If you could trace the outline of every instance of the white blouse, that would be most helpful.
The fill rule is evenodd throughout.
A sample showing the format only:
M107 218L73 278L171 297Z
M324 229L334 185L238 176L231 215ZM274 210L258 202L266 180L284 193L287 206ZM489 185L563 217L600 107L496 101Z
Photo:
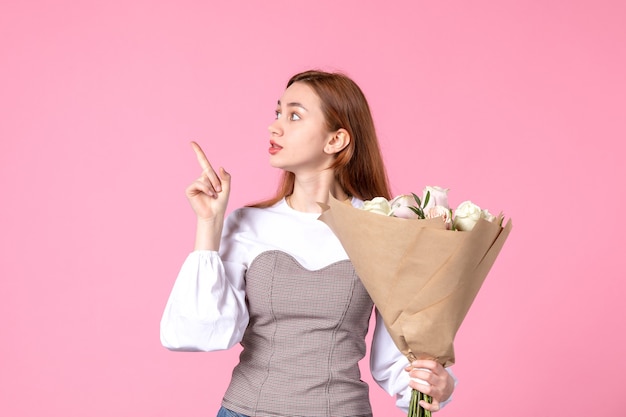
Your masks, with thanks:
M181 268L166 305L160 324L160 336L162 345L170 350L181 351L212 351L228 349L241 341L249 320L245 297L245 272L251 261L262 252L269 250L281 250L293 256L304 267L313 270L348 258L340 243L325 224L317 219L320 214L299 212L292 209L283 200L268 209L244 208L235 211L226 219L220 251L195 251L189 254ZM406 357L397 349L376 311L376 322L370 354L370 370L376 383L392 396L396 396L396 406L407 412L411 394L408 374L404 369L408 363ZM353 205L358 206L362 204L361 200L353 199ZM456 378L448 368L456 382Z

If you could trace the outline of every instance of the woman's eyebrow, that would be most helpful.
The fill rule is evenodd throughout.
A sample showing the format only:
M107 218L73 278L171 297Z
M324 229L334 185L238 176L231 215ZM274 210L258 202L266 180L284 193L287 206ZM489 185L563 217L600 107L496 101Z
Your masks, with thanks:
M297 102L291 102L284 105L287 107L298 107L306 111L308 111L301 103ZM281 106L281 102L279 99L277 102L278 107L279 106Z

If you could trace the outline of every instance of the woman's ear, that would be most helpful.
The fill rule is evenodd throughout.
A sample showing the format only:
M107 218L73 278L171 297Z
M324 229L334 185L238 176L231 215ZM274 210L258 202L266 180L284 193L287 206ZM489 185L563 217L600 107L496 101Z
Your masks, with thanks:
M331 134L332 135L324 148L324 151L329 154L336 154L348 146L351 140L350 135L347 130L342 128Z

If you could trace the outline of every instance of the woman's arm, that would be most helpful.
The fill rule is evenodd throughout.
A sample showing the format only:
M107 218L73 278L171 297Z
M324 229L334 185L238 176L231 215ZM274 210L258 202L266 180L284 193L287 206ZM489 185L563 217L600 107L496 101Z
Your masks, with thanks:
M407 413L410 400L412 387L433 396L433 405L425 405L425 408L437 411L450 402L452 392L457 383L457 379L449 368L445 368L433 361L424 361L419 364L434 368L436 373L431 375L426 371L415 369L409 363L406 357L399 351L385 327L382 319L376 310L376 324L373 337L370 361L371 372L378 385L391 395L396 397L396 405ZM421 384L412 378L425 377Z
M195 249L187 258L180 271L166 305L162 318L160 327L161 343L170 350L201 351L228 349L241 340L249 319L245 301L244 274L246 269L241 263L231 262L223 262L218 253L222 236L225 214L229 198L231 177L222 167L217 175L199 145L193 141L191 144L202 171L201 176L186 188L186 195L197 217Z
M231 263L223 263L216 251L193 251L187 258L181 268L166 305L160 324L160 336L162 345L170 350L185 351L211 351L228 349L241 341L249 319L247 308L245 303L244 266Z

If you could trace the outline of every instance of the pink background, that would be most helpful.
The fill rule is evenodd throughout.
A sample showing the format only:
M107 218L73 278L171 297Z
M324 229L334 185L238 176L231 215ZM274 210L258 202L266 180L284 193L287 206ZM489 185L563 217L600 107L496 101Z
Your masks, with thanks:
M311 67L344 70L360 84L370 101L395 193L418 191L425 185L447 186L453 205L467 199L513 218L514 229L457 337L455 371L460 380L454 401L439 416L507 416L626 415L623 377L626 370L624 232L624 142L626 134L626 9L622 1L280 1L73 1L4 1L0 7L0 278L0 414L6 416L214 416L239 350L213 353L172 353L160 346L158 328L162 310L181 263L193 246L194 218L182 191L199 173L188 141L198 140L216 165L223 165L234 175L230 209L272 194L278 173L267 165L267 128L289 75ZM385 393L372 383L372 400L376 416L402 416ZM364 379L371 381L364 362Z

